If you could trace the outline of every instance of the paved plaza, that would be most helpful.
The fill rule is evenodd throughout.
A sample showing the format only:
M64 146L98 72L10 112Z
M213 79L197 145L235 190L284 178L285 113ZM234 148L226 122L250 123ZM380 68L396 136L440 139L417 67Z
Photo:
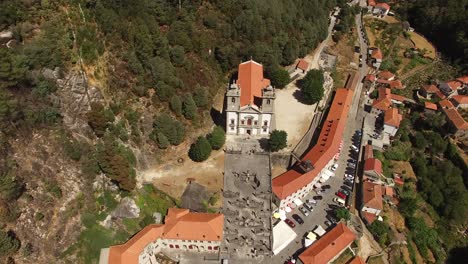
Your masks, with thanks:
M225 216L225 222L224 231L225 237L224 242L221 247L221 255L229 258L232 263L246 263L257 262L270 255L272 242L271 235L272 228L271 223L271 175L269 154L262 152L259 148L259 141L252 139L242 139L238 142L231 142L231 148L226 151L224 180L223 203L223 208L222 212Z

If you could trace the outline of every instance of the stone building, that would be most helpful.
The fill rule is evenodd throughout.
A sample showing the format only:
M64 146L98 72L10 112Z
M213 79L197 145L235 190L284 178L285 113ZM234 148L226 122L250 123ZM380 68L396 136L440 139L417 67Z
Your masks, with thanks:
M270 84L270 80L263 77L263 66L252 60L239 64L238 78L235 82L229 85L226 94L226 134L242 135L263 136L269 135L270 131L274 129L274 112L275 90Z

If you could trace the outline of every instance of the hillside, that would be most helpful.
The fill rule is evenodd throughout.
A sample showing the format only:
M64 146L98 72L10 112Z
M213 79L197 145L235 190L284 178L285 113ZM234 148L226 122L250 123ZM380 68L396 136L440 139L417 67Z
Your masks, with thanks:
M201 1L101 0L20 1L6 0L0 3L0 219L0 263L96 263L99 248L124 241L151 221L154 212L163 212L178 202L148 184L141 188L143 183L139 177L142 170L175 158L186 158L187 149L197 136L210 131L213 125L212 115L222 109L212 109L214 98L220 98L230 77L238 63L251 57L265 65L266 73L274 85L280 84L281 65L289 64L311 50L325 37L329 11L337 2L322 0ZM122 197L133 196L142 211L139 218L119 220L112 224L106 219Z

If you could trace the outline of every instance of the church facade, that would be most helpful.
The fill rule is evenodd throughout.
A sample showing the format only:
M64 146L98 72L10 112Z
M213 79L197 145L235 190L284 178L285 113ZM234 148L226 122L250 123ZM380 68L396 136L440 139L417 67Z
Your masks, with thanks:
M267 136L274 127L274 112L275 90L270 84L270 80L263 77L263 66L255 61L251 60L239 64L238 79L228 86L226 94L226 106L225 110L226 116L226 134L237 135Z

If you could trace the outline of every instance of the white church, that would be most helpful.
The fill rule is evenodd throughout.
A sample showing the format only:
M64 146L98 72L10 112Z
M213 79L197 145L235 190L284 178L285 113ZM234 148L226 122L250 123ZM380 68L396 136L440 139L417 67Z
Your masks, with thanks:
M263 77L263 66L255 61L251 60L239 64L238 78L235 82L229 85L226 94L226 134L235 135L268 136L271 130L274 129L274 112L275 90L270 84L270 80Z

